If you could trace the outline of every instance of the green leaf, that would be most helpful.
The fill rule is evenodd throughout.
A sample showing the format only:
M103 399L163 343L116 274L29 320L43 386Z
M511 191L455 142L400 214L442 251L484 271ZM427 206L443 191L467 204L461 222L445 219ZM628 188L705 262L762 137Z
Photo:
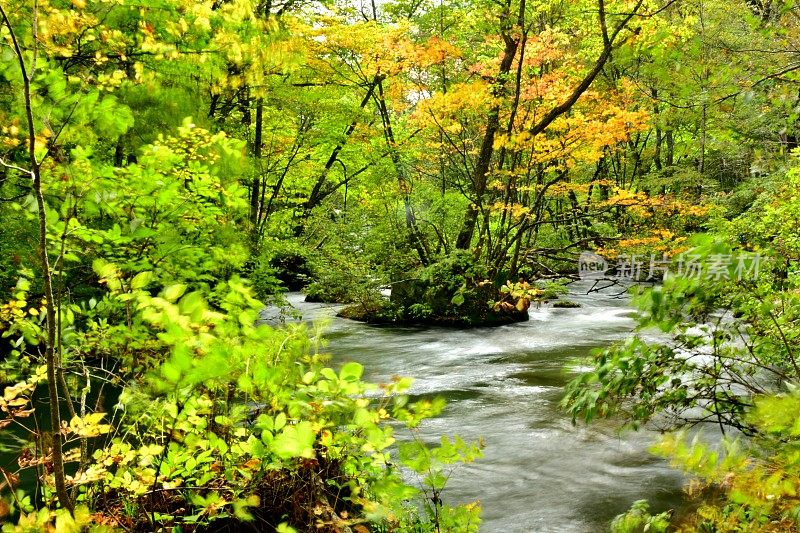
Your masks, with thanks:
M326 367L326 368L321 369L320 374L327 379L333 381L337 381L338 378L335 372L331 369Z
M163 293L163 297L170 302L174 302L183 295L187 288L186 284L179 283L168 286L164 289Z
M316 439L316 433L313 431L311 423L307 421L304 421L292 426L286 426L283 431L272 441L272 450L279 458L286 459L298 457L311 458L315 456L313 446Z
M130 285L132 290L137 290L145 288L153 280L154 276L151 271L145 271L137 274L131 281Z
M360 380L363 373L363 367L361 364L354 362L348 362L341 368L339 376L340 380L354 382Z
M286 426L287 420L286 414L282 412L276 415L273 427L275 431L279 431Z
M178 383L181 377L181 371L179 367L168 361L163 364L161 368L161 374L168 382L173 383Z

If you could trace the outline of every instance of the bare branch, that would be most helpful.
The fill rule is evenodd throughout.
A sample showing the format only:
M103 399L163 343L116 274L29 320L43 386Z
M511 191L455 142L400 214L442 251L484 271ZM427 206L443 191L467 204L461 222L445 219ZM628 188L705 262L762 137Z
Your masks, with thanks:
M0 157L0 165L6 168L18 171L18 172L29 175L29 176L33 177L32 171L12 164L7 162Z
M632 18L636 15L643 4L643 0L638 0L631 13L627 14L609 35L608 31L604 0L598 0L600 24L604 43L603 49L593 67L565 101L553 108L529 130L532 135L537 135L542 132L557 118L570 110L583 94L591 85L606 63L610 59L616 40L621 32L625 29Z

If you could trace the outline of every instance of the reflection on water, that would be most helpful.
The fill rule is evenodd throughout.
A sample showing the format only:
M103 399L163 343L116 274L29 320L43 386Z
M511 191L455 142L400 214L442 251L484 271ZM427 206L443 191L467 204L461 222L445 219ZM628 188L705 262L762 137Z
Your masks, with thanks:
M449 403L441 417L427 421L422 429L424 438L434 441L442 434L458 434L467 440L483 437L487 445L484 458L473 464L457 467L443 496L450 503L480 500L483 508L481 532L591 532L608 530L608 522L638 499L647 498L656 512L678 504L682 477L646 451L656 436L651 433L618 433L610 423L574 427L558 405L575 360L628 334L634 325L626 301L599 294L585 295L588 285L574 286L569 298L583 306L575 309L532 308L529 322L495 328L460 330L437 328L398 328L376 327L331 317L327 349L338 363L353 360L364 365L366 380L386 383L394 374L417 378L411 393L442 395ZM302 312L304 321L335 316L336 306L302 303L302 295L290 294L290 302Z

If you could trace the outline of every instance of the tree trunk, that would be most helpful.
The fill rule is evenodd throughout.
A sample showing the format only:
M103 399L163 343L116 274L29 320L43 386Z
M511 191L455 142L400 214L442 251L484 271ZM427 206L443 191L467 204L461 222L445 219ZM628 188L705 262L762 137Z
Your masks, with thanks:
M48 251L47 224L47 217L41 178L41 163L37 159L35 146L36 140L36 128L33 116L31 84L31 76L26 66L22 50L17 40L15 32L1 4L0 15L9 32L22 77L28 137L27 142L31 168L29 172L32 179L33 190L37 205L40 265L42 270L46 312L46 338L45 356L51 425L53 434L51 451L52 469L56 487L56 494L61 505L73 514L74 506L66 488L61 427L60 407L57 377L57 365L55 348L57 340L57 327L55 303ZM36 44L36 22L33 26L33 40ZM31 73L36 68L34 63L31 67ZM35 11L33 21L37 19Z
M663 140L663 132L658 122L655 129L656 138L655 140L654 159L654 163L656 170L661 171L662 169L662 159L661 152ZM654 100L653 108L654 116L658 117L660 113L660 108L657 101L658 95L658 90L654 87L652 90L652 96Z
M256 169L252 181L250 195L250 220L253 232L257 232L257 227L260 213L261 183L262 178L260 170L260 161L262 153L263 117L263 99L258 97L256 105L256 120L253 147L253 153L256 164ZM258 241L258 235L253 235L253 242Z
M308 199L305 204L304 213L306 216L327 197L328 192L323 189L329 173L345 144L356 128L358 122L355 118L348 126L344 132L343 139L334 148L316 182ZM379 82L383 80L383 76L377 75L370 83L367 88L367 92L359 105L359 109L363 109L371 99L376 87Z
M429 262L429 252L422 234L419 230L411 202L409 185L399 153L391 124L391 119L385 99L382 82L380 80L377 85L378 91L378 107L383 120L386 141L391 158L397 174L398 185L404 202L406 229L408 230L411 243L418 255L423 266L427 266Z
M673 130L669 129L665 133L665 140L667 148L667 151L665 159L666 166L670 167L674 165L674 151L675 145L674 138L674 134Z
M500 104L496 103L490 110L487 116L487 123L473 177L473 201L467 206L461 228L456 241L456 249L469 249L486 189L488 173L494 149L495 137L499 129ZM498 73L492 90L494 98L499 102L505 93L505 84L518 48L519 40L512 38L507 28L503 34L505 46ZM525 0L521 1L518 21L521 28L525 7ZM504 19L509 19L510 1L503 14Z

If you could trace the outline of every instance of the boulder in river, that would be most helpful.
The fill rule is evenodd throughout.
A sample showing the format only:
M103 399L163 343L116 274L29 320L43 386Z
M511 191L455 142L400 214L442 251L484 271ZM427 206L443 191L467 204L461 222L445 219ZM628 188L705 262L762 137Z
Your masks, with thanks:
M429 280L410 279L394 283L388 302L373 302L369 305L357 304L346 307L340 311L339 316L375 324L426 325L465 327L496 326L529 320L527 304L520 309L513 306L509 309L505 308L495 308L491 303L500 299L499 289L492 282L483 282L457 288L433 284Z
M579 308L582 306L578 303L570 300L558 300L553 303L553 308L563 308L567 309L574 308Z

